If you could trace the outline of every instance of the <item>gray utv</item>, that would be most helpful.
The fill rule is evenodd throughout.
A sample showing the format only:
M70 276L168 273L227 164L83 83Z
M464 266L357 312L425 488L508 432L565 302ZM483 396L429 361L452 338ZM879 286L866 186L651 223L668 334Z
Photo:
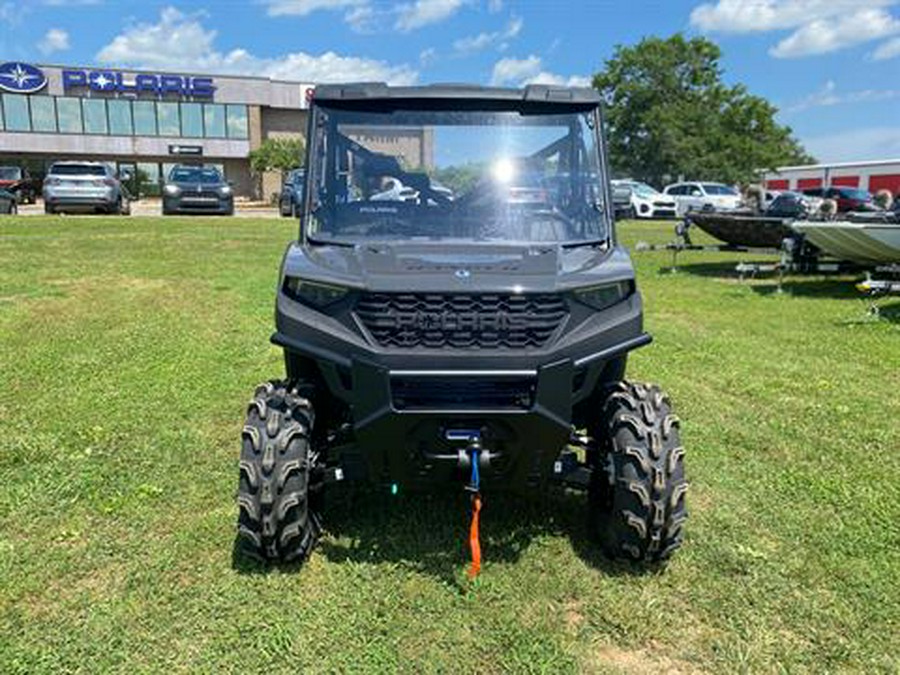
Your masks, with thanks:
M544 490L556 486L586 490L591 532L607 555L643 562L665 561L681 543L686 489L678 420L666 395L658 387L624 380L627 353L652 341L642 326L642 303L629 255L615 240L600 100L594 90L532 85L523 90L459 86L392 87L382 84L319 85L311 104L299 235L284 254L277 287L275 344L283 348L287 376L259 386L249 406L242 437L239 477L239 542L244 553L270 562L304 560L321 532L324 491L338 481L366 480L392 490L452 484L478 489Z

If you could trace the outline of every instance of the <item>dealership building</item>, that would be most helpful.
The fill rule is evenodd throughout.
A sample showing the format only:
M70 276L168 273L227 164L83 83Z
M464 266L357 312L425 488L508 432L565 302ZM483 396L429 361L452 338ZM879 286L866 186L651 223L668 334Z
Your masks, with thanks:
M278 176L271 175L259 180L252 175L247 154L269 138L294 138L305 135L308 106L313 85L254 77L218 76L9 62L0 64L0 166L15 165L27 167L34 176L43 176L51 163L60 160L86 160L113 163L122 171L141 177L143 192L154 194L172 166L183 162L219 166L239 196L268 199L279 189Z

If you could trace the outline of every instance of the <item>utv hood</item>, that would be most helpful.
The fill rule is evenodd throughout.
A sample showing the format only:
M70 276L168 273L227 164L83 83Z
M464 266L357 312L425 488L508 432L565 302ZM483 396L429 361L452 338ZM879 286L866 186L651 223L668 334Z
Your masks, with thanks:
M327 245L302 247L294 243L286 251L283 267L283 275L377 292L500 292L533 293L552 292L572 287L630 279L634 277L632 265L624 250L590 246L562 247L556 244L513 245L432 243L383 243L363 244L352 247Z

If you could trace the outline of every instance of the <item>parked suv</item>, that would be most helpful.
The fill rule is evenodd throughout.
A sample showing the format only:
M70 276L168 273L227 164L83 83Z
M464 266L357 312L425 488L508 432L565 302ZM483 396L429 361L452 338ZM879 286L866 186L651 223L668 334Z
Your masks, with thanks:
M17 166L0 166L0 189L9 191L15 195L18 203L26 203L31 204L35 203L37 195L40 191L38 181L34 180L27 169Z
M834 200L837 204L837 212L842 213L853 211L878 211L883 210L876 205L872 196L868 191L856 188L834 186L826 188L821 187L815 188L809 188L802 190L803 194L808 196Z
M49 170L43 184L43 194L45 213L77 211L103 212L125 215L129 214L131 197L123 188L114 169L105 163L68 161L54 163Z
M279 211L281 216L298 217L301 206L303 194L303 184L305 176L305 169L301 168L291 170L287 173L284 179L279 200Z
M163 188L162 215L181 214L209 214L234 215L234 197L232 188L216 167L192 165L176 165L171 170Z
M630 199L634 217L647 219L660 218L670 218L676 216L676 200L671 196L661 193L651 186L643 182L631 180L612 180L614 190L619 187L626 187L631 189Z
M721 183L701 182L683 182L670 185L665 188L664 193L675 199L676 207L676 214L679 218L691 211L725 211L737 209L741 206L741 195L735 188Z
M609 555L644 562L666 560L680 545L685 515L684 450L670 399L656 386L624 381L627 353L649 343L631 259L615 237L599 96L595 90L531 84L523 90L457 85L396 88L372 83L317 86L309 116L305 201L297 239L286 248L276 289L274 343L283 348L286 377L260 384L246 410L238 472L238 532L242 552L267 561L302 561L314 545L323 522L322 499L336 481L364 479L393 492L450 485L471 492L473 568L477 572L477 521L481 490L541 491L554 485L586 490L590 531ZM410 161L408 145L377 142L401 133L427 140L427 161ZM389 180L413 190L414 196L384 190Z

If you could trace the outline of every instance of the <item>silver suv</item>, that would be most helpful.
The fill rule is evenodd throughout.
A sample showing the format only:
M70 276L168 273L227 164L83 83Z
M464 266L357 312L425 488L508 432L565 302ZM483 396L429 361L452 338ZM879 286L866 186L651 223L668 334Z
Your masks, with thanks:
M55 162L50 168L43 184L43 193L45 213L53 213L75 211L85 211L111 213L126 215L130 214L130 198L112 167L100 162L67 162Z

